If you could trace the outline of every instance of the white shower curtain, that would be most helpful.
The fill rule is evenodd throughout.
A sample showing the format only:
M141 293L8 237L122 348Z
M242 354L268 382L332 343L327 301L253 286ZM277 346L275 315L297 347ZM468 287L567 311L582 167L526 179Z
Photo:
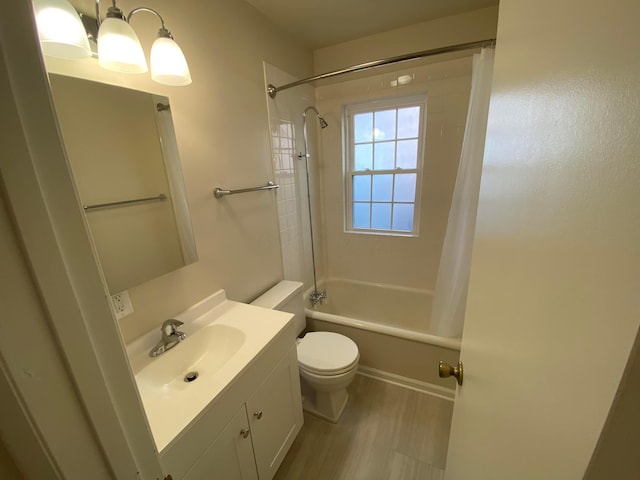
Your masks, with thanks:
M460 337L463 329L471 255L475 226L483 158L493 67L494 49L483 49L480 54L474 54L471 92L461 156L438 273L432 310L430 331L436 335L448 337Z

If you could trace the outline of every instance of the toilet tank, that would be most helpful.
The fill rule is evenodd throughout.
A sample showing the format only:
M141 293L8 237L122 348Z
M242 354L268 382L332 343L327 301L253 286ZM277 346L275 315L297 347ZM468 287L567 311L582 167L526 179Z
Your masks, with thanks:
M303 331L306 326L304 310L303 289L303 284L299 282L283 280L250 303L257 306L291 313L295 315L294 320L297 336Z

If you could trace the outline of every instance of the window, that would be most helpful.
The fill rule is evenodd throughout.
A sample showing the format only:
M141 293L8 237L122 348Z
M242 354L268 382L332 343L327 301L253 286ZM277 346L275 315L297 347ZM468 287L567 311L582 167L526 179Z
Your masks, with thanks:
M352 232L403 235L418 235L419 198L424 147L424 122L426 103L425 96L370 102L345 107L346 139L345 158L346 230Z

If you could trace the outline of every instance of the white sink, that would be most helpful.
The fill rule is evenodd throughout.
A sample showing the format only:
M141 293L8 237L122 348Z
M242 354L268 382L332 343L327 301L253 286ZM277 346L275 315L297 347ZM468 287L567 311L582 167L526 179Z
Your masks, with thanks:
M195 382L206 382L208 377L215 375L240 349L245 341L246 335L239 329L231 326L215 323L200 329L171 349L157 357L135 375L139 388L165 396L196 385ZM190 381L186 380L187 374Z
M157 357L149 357L149 351L160 341L161 333L159 327L164 319L159 319L157 328L127 346L127 352L142 401L157 447L160 452L181 433L209 404L220 395L273 339L286 330L291 336L292 345L295 339L295 333L291 320L294 315L227 300L224 291L221 290L173 318L185 323L178 329L188 336L177 345ZM197 378L189 382L185 381L185 376L197 372Z

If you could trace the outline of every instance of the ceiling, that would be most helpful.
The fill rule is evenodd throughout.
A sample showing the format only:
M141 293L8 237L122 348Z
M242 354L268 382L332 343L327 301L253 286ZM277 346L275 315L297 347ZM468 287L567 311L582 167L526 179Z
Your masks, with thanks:
M307 46L314 49L332 45L396 28L477 9L498 5L499 0L245 0L275 24ZM94 16L95 0L71 0L72 4L79 10ZM137 1L118 1L126 11L131 4L138 5ZM104 0L100 10L103 17L109 2Z
M274 23L311 48L320 48L400 27L481 8L498 5L498 0L246 0Z

